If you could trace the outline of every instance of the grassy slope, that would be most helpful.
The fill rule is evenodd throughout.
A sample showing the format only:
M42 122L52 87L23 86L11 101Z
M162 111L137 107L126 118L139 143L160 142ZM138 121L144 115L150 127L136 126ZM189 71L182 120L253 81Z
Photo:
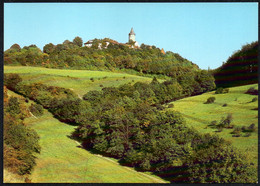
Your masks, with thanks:
M253 98L258 96L243 94L251 87L258 88L258 84L252 84L254 85L249 85L230 88L229 93L225 94L215 94L215 92L211 92L203 94L198 96L190 97L173 102L175 104L173 109L182 113L186 119L188 125L193 127L198 130L204 133L215 133L216 129L211 128L206 126L214 120L220 121L221 117L226 117L228 113L232 113L234 119L232 123L233 124L240 127L244 126L248 126L253 123L258 125L258 110L251 110L258 107L258 102L250 102ZM257 163L258 155L258 137L257 132L252 133L251 137L233 137L230 133L234 129L223 129L223 131L218 134L227 140L231 141L233 145L239 149L244 153L247 152L249 156L253 161ZM206 98L213 96L216 98L215 103L211 104L202 104L208 99ZM225 107L223 107L224 102L225 103L229 104Z
M26 119L24 123L36 130L40 137L40 144L42 148L41 153L37 157L37 164L30 178L35 183L39 183L43 182L52 183L64 182L71 183L160 183L164 183L163 180L153 175L151 177L150 175L137 172L131 168L125 167L117 164L117 162L110 159L95 155L79 147L79 144L75 141L69 138L70 133L74 131L74 127L61 122L54 118L53 118L52 114L45 110L44 115L38 118L32 117ZM8 95L19 96L13 92L8 91ZM12 182L9 177L9 182ZM31 100L28 104L32 102Z
M81 97L87 92L91 90L100 90L103 88L99 86L102 85L105 87L118 86L129 82L134 83L138 81L147 82L151 82L152 78L144 77L133 75L122 73L114 73L102 71L75 70L52 69L37 67L15 66L4 66L4 73L18 73L22 76L23 80L29 82L27 83L40 82L49 85L62 87L71 89ZM94 82L91 81L90 78L94 78Z
M3 183L26 183L24 182L25 178L24 176L20 176L16 174L14 174L6 169L3 169Z

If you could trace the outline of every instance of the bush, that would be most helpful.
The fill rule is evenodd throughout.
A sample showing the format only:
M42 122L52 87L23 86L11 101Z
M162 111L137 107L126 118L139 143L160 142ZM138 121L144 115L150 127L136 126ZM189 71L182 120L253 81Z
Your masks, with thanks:
M40 116L42 116L44 111L42 105L36 104L31 104L31 106L29 108L30 112L32 112L32 114L39 117Z
M217 123L217 121L215 120L211 122L211 125L215 126Z
M91 81L94 82L94 78L90 78Z
M209 104L214 103L214 101L217 99L214 97L209 97L205 103L205 104Z
M223 116L218 126L221 126L226 128L230 128L232 120L233 120L233 117L231 113L229 113L225 119ZM232 126L231 128L233 128Z
M104 87L101 83L100 86L100 87Z
M238 127L237 127L230 133L237 135L239 134L239 136L242 130L242 128ZM236 137L235 135L234 137Z
M246 126L242 126L241 128L244 133L247 129L247 127Z
M22 77L21 79L20 75L16 74L9 73L11 74L4 74L4 85L11 90L15 91L16 89L16 85L17 87L18 83L22 82Z
M251 135L252 134L248 132L243 136L246 137L250 137Z
M252 102L256 102L258 99L256 97L252 99Z
M220 88L217 88L216 92L215 90L215 94L219 94L223 93L223 88L221 86Z
M228 93L229 91L228 87L227 89L226 87L224 90L223 88L223 93Z
M216 132L222 132L223 130L223 126L222 125L218 125L216 126L217 130Z
M227 103L223 104L223 107L226 107L227 105Z
M174 108L174 104L170 104L169 103L168 108Z
M256 131L256 128L255 124L251 124L247 129L249 132L253 132Z
M221 87L217 89L215 93L216 94L222 94L230 92L229 91L229 89L227 88L224 89Z
M246 94L257 95L258 95L258 89L253 88L255 87L251 87L247 90Z

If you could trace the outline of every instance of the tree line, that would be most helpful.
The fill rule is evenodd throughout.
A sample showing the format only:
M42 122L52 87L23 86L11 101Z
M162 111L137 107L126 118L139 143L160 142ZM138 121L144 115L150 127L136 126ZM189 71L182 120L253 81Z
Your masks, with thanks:
M215 82L218 88L219 87L229 87L238 86L257 83L258 81L258 41L257 41L250 44L243 45L241 49L233 53L224 64L215 70L213 72L215 78Z
M180 56L179 54L168 51L164 55L160 49L153 46L142 44L140 48L136 49L129 48L129 46L117 43L111 43L106 47L105 42L111 40L107 38L103 39L94 39L91 47L82 47L83 40L79 37L77 37L72 41L66 40L61 44L55 45L51 43L45 45L42 51L35 45L26 46L22 48L17 44L12 45L9 49L4 52L4 64L20 65L39 66L50 68L70 68L77 69L100 70L107 70L128 69L133 70L141 74L152 74L163 75L173 77L177 77L178 75L200 70L198 66L190 61ZM102 43L100 50L97 43Z
M135 168L142 171L151 171L173 182L206 183L248 183L256 182L257 176L252 165L246 160L246 157L233 148L230 143L221 138L216 135L202 134L191 128L187 127L184 119L179 112L162 109L157 109L156 104L172 98L176 99L184 92L190 92L183 89L176 88L178 82L172 81L160 83L154 78L152 82L148 84L138 82L133 85L123 85L117 88L113 87L106 87L99 91L91 91L84 95L83 100L79 99L73 92L67 89L39 84L26 85L21 81L14 81L13 74L5 74L5 85L8 87L13 86L14 90L34 100L47 108L60 120L77 126L71 136L81 142L83 147L105 155L114 157L119 159L121 163ZM160 95L155 92L160 89L164 90L165 94ZM208 87L207 84L202 83L200 87ZM10 79L17 84L11 83Z

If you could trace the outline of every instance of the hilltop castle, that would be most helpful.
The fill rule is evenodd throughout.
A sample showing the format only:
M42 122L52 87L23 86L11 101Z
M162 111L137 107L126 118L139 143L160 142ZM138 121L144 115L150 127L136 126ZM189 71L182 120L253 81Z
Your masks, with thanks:
M138 48L140 47L138 43L135 39L135 35L134 31L132 27L131 30L129 34L129 36L128 43L118 43L117 41L107 38L103 39L103 43L104 41L105 43L104 42L102 46L102 40L97 39L89 40L88 42L84 43L84 46L89 47L93 47L91 46L95 43L97 43L98 49L107 48L107 47L110 43L114 44L123 45L127 46L131 48Z
M137 47L139 47L139 45L137 41L136 42L135 37L136 33L135 35L134 31L132 27L131 30L129 34L129 42L128 40L129 43L134 42L134 46L132 46L132 48Z

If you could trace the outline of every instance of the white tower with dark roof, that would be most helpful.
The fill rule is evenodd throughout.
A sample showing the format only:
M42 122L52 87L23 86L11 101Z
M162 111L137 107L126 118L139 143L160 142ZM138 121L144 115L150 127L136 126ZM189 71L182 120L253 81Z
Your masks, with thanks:
M136 35L133 30L133 28L131 28L131 30L129 34L129 43L131 41L135 42L135 35Z
M136 35L134 32L133 28L131 28L131 30L129 34L129 43L134 42L134 45L132 45L132 48L136 47L139 48L140 47L138 43L135 39L135 35Z

